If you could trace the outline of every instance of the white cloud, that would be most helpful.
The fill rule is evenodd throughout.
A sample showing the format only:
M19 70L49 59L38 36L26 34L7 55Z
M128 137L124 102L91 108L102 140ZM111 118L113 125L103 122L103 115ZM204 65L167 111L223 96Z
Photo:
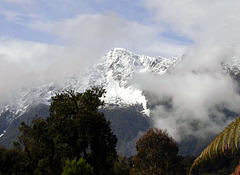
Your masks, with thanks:
M172 135L177 139L181 139L180 131L184 130L185 134L204 135L209 132L218 132L228 121L223 113L216 108L218 107L227 108L239 113L238 107L240 104L240 99L236 85L229 76L223 74L220 64L233 56L240 57L240 55L237 48L227 48L223 45L239 42L240 14L239 8L240 4L235 0L209 1L205 0L201 1L184 0L180 1L174 0L148 0L143 2L149 10L155 23L148 22L131 21L123 18L112 12L101 14L89 14L79 15L65 19L60 18L47 18L48 14L43 18L40 16L30 18L31 20L25 21L21 20L21 24L35 31L45 32L54 36L63 46L51 45L12 39L4 41L0 40L0 59L1 71L0 80L6 82L6 86L0 84L0 91L5 91L8 87L13 88L18 87L20 82L28 83L34 81L40 74L44 77L50 76L54 77L66 74L76 74L89 64L94 63L108 51L115 47L122 47L139 54L144 54L152 56L177 56L186 52L183 62L172 70L171 74L159 78L151 75L146 75L146 77L139 77L136 80L144 90L152 90L159 98L172 97L173 109L169 111L158 105L152 113L157 126L167 128ZM174 37L186 38L193 42L192 46L188 47L180 41L172 40L167 37L163 37L162 34L171 30ZM24 14L11 11L2 12L6 18L16 20ZM190 122L199 122L200 128L193 133ZM212 118L213 113L218 118ZM62 1L64 6L67 1ZM55 7L55 3L49 3Z
M129 21L120 17L113 13L107 13L103 15L98 14L96 15L89 14L85 15L79 15L73 18L52 22L53 21L46 22L36 21L30 25L31 27L38 30L49 32L69 45L76 46L83 49L87 50L98 51L101 55L105 53L111 49L115 47L122 47L132 51L138 53L146 54L154 56L170 56L183 54L186 46L182 44L175 41L171 40L161 37L161 28L154 25L146 25L133 21Z
M188 37L198 43L210 43L212 44L218 42L224 43L233 42L239 42L240 38L239 34L240 20L239 18L240 14L240 10L239 12L240 5L239 1L231 0L204 0L200 1L186 0L179 1L175 0L160 0L162 1L154 0L144 1L147 8L153 12L154 16L154 20L160 25L166 27L166 31L170 29L174 31L178 34Z
M197 47L190 49L189 50L188 54L183 57L182 61L167 74L163 76L159 77L152 75L138 75L135 80L137 84L140 84L142 90L146 90L154 93L160 101L167 98L171 99L172 108L168 109L161 105L156 106L153 110L151 114L155 122L155 126L163 129L167 129L174 138L179 141L184 137L190 135L199 136L203 137L210 133L214 133L216 134L231 121L223 112L224 108L240 114L240 101L239 88L236 82L229 75L224 73L222 69L221 63L230 61L234 57L240 58L239 47L234 46L224 47L201 48ZM193 128L192 123L197 123L198 128Z
M31 28L49 33L56 36L55 37L65 44L62 46L26 41L18 39L4 37L0 39L0 58L3 65L9 65L7 69L1 69L2 79L7 79L8 83L0 88L3 91L8 88L12 89L20 86L19 83L26 85L32 81L39 81L34 79L41 77L42 78L51 78L61 77L74 74L77 74L88 65L96 63L106 52L115 47L122 47L136 52L140 54L157 54L161 53L168 55L172 52L171 48L172 41L165 41L161 42L156 39L158 32L153 26L145 26L136 22L128 21L112 13L109 13L105 15L80 15L69 19L52 22L45 22L39 21L29 24ZM176 55L181 54L185 47L176 43L174 46ZM35 78L30 78L32 74Z
M10 38L1 38L0 43L0 68L1 72L0 77L0 81L5 83L0 83L0 92L1 96L0 103L5 102L9 94L10 94L17 89L27 86L31 85L40 81L58 81L65 77L79 73L86 67L84 57L81 52L75 48L52 45L33 42Z
M171 73L160 78L150 75L143 76L136 82L141 84L143 89L153 91L159 99L166 98L171 98L173 107L171 110L167 110L161 105L156 107L152 113L156 126L167 129L178 141L184 135L206 136L210 133L218 133L222 128L226 126L229 120L221 110L226 108L239 114L240 99L239 90L236 84L229 75L224 75L222 71L221 62L230 61L233 57L240 58L239 45L234 43L239 43L240 39L239 31L240 25L239 12L240 5L238 1L230 0L223 0L219 1L215 0L208 1L206 0L200 1L184 0L180 1L174 0L163 0L159 1L155 0L148 1L142 1L152 14L152 19L156 22L156 26L161 27L162 31L172 31L172 35L188 39L193 41L192 45L186 49L186 54L181 64L174 68ZM198 128L192 128L191 123L198 123Z

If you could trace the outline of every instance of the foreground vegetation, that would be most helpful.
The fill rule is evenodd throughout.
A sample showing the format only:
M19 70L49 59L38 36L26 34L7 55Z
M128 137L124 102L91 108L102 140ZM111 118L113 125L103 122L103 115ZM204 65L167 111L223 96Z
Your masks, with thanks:
M150 129L138 140L136 144L137 154L133 157L128 158L117 155L116 150L117 137L111 130L111 123L105 119L104 115L99 110L104 104L101 98L104 94L106 90L99 88L93 88L83 93L76 93L73 91L66 91L53 97L49 111L49 115L46 119L38 118L32 121L32 125L28 125L23 122L19 128L22 134L18 137L18 141L13 143L13 146L10 150L0 146L0 175L5 174L26 174L46 175L51 174L58 175L73 175L77 174L88 175L125 175L129 174L134 175L149 175L153 174L168 175L183 175L187 174L192 164L195 157L183 157L178 155L178 147L176 143L167 132L156 128ZM233 172L238 162L239 153L235 155L226 153L226 156L221 159L211 160L196 167L192 170L192 174L196 175L201 174L229 174Z
M94 168L94 174L112 174L114 163L117 157L117 154L115 149L117 140L116 136L112 132L110 126L110 122L107 121L102 113L98 112L98 108L104 103L99 99L106 91L102 89L94 88L83 93L76 93L72 91L67 91L52 98L52 102L49 111L50 116L45 119L40 118L33 120L32 125L27 125L23 122L19 128L22 134L14 144L13 150L15 154L19 153L18 155L22 163L19 170L17 166L18 172L13 169L6 168L6 170L1 170L3 174L9 173L10 169L16 173L27 174L61 174L66 161L83 158Z
M233 154L236 148L237 150L239 147L239 141L240 121L240 117L238 117L235 121L230 124L213 140L204 150L195 160L192 165L189 172L190 175L194 167L203 162L209 159L215 158L216 157L220 154L224 154L227 151L231 151ZM240 162L239 164L236 168L234 175L239 175L240 173Z

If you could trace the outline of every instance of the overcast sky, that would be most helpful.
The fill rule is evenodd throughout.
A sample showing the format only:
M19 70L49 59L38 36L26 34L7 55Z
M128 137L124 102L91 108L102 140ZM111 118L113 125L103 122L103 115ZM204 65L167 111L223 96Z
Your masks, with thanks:
M240 25L240 1L236 0L44 0L0 0L0 7L0 99L9 90L34 81L38 81L40 77L60 77L66 74L75 74L91 63L94 63L114 47L124 48L138 54L142 54L154 57L160 56L167 57L186 55L184 60L172 73L160 78L150 75L138 77L136 81L145 90L152 90L159 98L170 97L173 102L173 111L165 111L160 105L152 112L156 120L156 126L166 127L175 138L180 140L179 129L186 128L186 133L192 133L189 122L202 122L204 130L200 128L198 135L205 135L209 132L219 132L226 123L226 117L215 107L227 108L237 112L240 105L239 89L229 76L222 74L220 63L228 61L233 57L240 57L239 46L240 37L239 33ZM218 116L219 120L215 121L211 119L212 114Z
M1 70L0 79L4 84L0 85L0 92L7 91L11 88L19 87L20 85L37 80L39 76L46 77L60 77L64 75L79 73L82 69L90 64L94 63L112 49L116 47L120 48L124 48L138 54L142 54L152 56L166 56L164 57L178 56L186 52L187 46L191 45L195 42L187 35L174 31L167 23L163 22L157 18L159 9L152 8L154 1L147 1L153 3L145 4L146 1L136 0L67 0L53 0L49 1L35 0L0 0L0 66ZM157 7L162 5L156 3Z
M12 47L22 50L27 49L25 54L31 54L31 47L39 47L37 51L42 52L47 47L58 46L63 47L80 48L80 50L89 50L93 48L96 54L90 56L100 57L114 47L122 47L136 53L152 56L178 56L186 52L189 46L209 43L214 44L217 42L223 44L234 43L239 41L238 28L239 30L239 13L240 2L232 0L204 0L200 1L184 0L180 1L172 0L130 0L53 0L49 1L35 0L0 0L0 42L5 44L8 43L8 48L0 49L0 55L13 55ZM7 59L13 60L22 59L22 54L16 53L13 57ZM21 43L28 45L27 48L22 48ZM50 57L44 59L52 59Z
M0 23L1 27L0 34L1 38L12 40L16 38L20 41L30 41L36 43L70 46L70 44L77 45L86 44L102 47L103 44L105 52L115 47L123 47L134 52L155 56L161 55L164 56L175 56L183 53L185 46L193 43L192 39L168 28L168 24L163 24L159 25L156 17L158 10L151 7L151 3L147 4L140 0L134 0L130 1L126 0L55 0L48 1L32 0L2 0L0 3Z

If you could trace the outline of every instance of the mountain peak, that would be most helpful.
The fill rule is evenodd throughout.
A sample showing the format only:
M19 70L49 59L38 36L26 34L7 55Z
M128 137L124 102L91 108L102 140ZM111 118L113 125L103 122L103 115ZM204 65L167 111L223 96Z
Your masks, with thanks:
M135 74L147 72L159 75L165 74L169 67L174 66L180 58L155 58L147 56L135 54L125 49L121 48L114 48L107 53L95 66L88 68L85 72L80 75L66 79L60 82L54 82L36 85L36 86L24 88L15 94L13 100L8 105L4 106L0 106L2 114L8 110L11 114L7 120L7 122L10 122L17 118L18 116L26 111L30 105L37 104L45 104L49 105L51 97L58 92L66 89L71 88L79 92L82 92L89 88L93 86L100 86L105 88L107 92L106 97L104 100L106 103L120 106L129 105L142 105L146 112L147 109L146 106L147 101L141 90L134 85L132 80Z
M121 48L115 48L111 50L101 59L102 64L104 62L109 66L114 65L112 64L117 64L119 66L127 66L128 64L133 65L135 60L137 60L139 59L139 55L133 53L125 49Z

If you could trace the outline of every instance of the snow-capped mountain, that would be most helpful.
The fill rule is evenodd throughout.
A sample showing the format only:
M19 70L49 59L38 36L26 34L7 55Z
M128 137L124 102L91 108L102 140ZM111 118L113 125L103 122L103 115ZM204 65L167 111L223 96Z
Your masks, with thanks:
M230 75L235 76L240 73L240 59L238 57L234 56L235 57L232 57L230 61L223 63L222 62L222 67L225 72L230 73Z
M113 104L119 106L133 105L138 104L142 105L145 113L148 114L146 104L147 102L141 90L136 87L132 82L134 74L149 72L160 75L164 74L172 66L173 66L181 60L181 57L165 58L157 57L159 58L154 58L147 56L135 54L121 48L115 48L107 53L97 64L92 67L90 67L76 75L69 78L66 78L61 81L53 82L40 82L30 87L26 87L14 92L11 97L10 103L1 107L1 114L8 112L8 114L5 122L10 123L21 115L31 106L39 104L50 104L51 96L66 89L70 88L75 90L81 92L93 86L100 86L105 88L107 92L104 101L108 104Z
M119 139L117 146L117 151L121 154L128 156L132 156L136 153L135 146L136 141L142 133L144 133L151 125L151 119L145 115L149 115L149 109L147 109L147 101L150 108L152 103L151 102L151 95L142 91L137 85L134 80L135 74L151 73L160 76L169 72L179 63L181 64L185 58L184 56L179 57L167 58L158 57L156 58L142 55L138 55L121 48L115 48L102 57L94 66L87 68L76 75L69 77L61 78L61 80L55 81L41 81L30 86L21 88L13 93L12 94L8 104L0 107L0 145L10 145L15 140L16 142L19 132L18 127L22 121L27 121L29 125L35 115L38 115L44 117L48 116L48 107L51 101L51 97L67 89L72 89L78 92L83 92L93 86L105 87L106 92L104 100L107 105L103 112L106 117L112 124L112 129ZM222 63L223 72L231 74L234 78L238 77L240 72L240 62L238 58L232 57L229 62ZM240 83L240 78L236 80Z

